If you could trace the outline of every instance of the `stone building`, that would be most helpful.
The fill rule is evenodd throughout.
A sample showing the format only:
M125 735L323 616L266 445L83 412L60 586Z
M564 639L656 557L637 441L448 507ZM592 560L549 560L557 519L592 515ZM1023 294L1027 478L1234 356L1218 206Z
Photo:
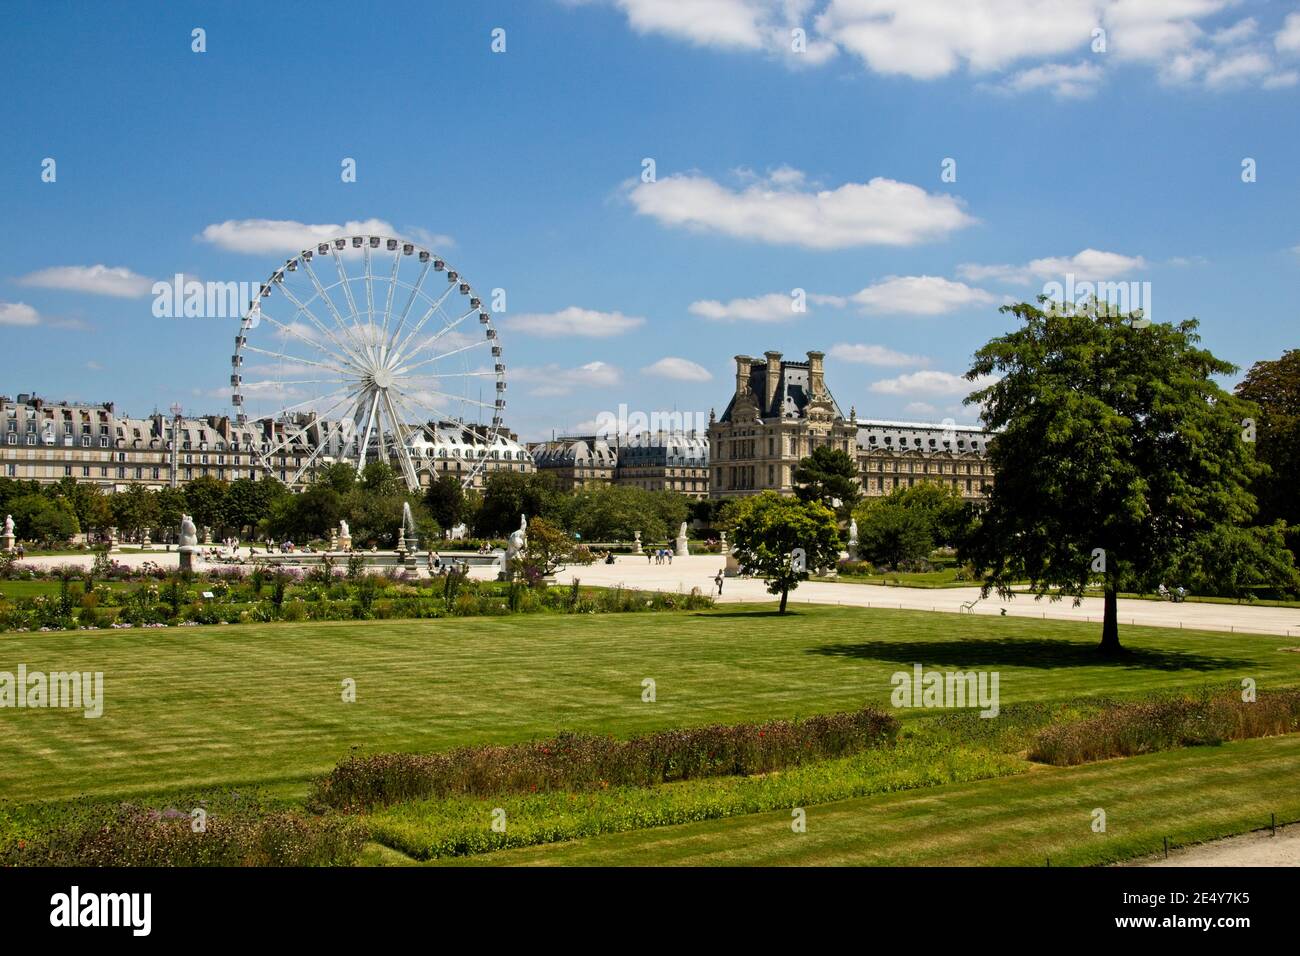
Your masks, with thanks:
M857 455L863 493L869 497L885 495L897 488L910 486L923 481L945 485L956 489L965 500L976 501L986 498L993 479L992 469L987 459L988 434L981 427L969 425L913 423L876 420L857 420Z
M955 487L967 501L984 499L994 479L986 457L988 434L978 426L858 419L854 408L845 417L825 383L822 352L807 352L807 362L784 361L780 352L766 352L762 362L745 355L736 357L736 384L730 403L709 429L711 458L709 498L718 499L741 497L769 490L792 495L794 467L817 446L830 445L856 457L863 494L875 497L925 480Z
M593 436L557 437L549 441L530 443L529 448L536 469L552 476L561 490L572 491L586 486L612 483L618 461L617 449L604 439Z
M22 394L15 400L0 395L0 476L52 484L68 476L115 492L135 483L154 489L207 476L227 481L271 476L300 491L340 453L338 424L305 413L280 419L264 418L242 423L228 416L187 417L157 413L143 419L118 415L113 403L93 404L48 402L34 395ZM486 473L497 470L533 471L532 458L512 433L500 433L490 442L485 428L448 421L407 436L422 486L435 474L468 475L477 459L484 462L473 483L480 486Z
M709 482L707 439L692 432L661 432L616 436L612 440L596 435L562 437L530 444L537 470L554 475L561 490L569 491L589 485L605 483L627 485L649 490L667 490L698 498L707 497Z
M823 362L824 352L808 351L806 362L784 361L780 352L768 351L761 362L744 355L737 356L734 394L720 417L711 420L708 434L711 457L709 498L717 499L742 497L767 490L793 494L792 474L797 463L819 446L830 446L854 455L856 431L851 415L846 418L825 384Z

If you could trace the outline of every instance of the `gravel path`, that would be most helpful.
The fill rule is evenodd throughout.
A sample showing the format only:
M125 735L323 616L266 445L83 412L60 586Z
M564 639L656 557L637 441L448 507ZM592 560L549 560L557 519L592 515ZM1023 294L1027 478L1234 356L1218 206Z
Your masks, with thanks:
M1241 835L1172 851L1167 861L1161 856L1142 858L1125 865L1160 867L1195 867L1212 866L1235 867L1269 867L1300 866L1300 827L1279 828L1276 838L1268 832Z

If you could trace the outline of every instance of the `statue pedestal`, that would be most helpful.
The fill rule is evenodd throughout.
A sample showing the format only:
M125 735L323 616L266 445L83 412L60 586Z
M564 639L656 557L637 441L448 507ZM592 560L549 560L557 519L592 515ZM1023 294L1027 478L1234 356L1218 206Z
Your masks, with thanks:
M12 534L4 534L0 536L0 550L7 552L11 552L16 550L16 537Z
M689 556L688 542L686 536L680 535L676 538L675 545L675 556L680 557Z
M194 571L194 558L199 549L195 546L186 545L182 546L178 549L179 557L179 570L184 573L190 573Z
M350 551L352 548L352 540L350 535L339 535L335 544L332 546L334 550L345 551Z
M732 552L728 550L725 555L724 577L739 577L741 570L738 560Z
M639 531L635 532L632 554L640 555L644 553L640 533Z

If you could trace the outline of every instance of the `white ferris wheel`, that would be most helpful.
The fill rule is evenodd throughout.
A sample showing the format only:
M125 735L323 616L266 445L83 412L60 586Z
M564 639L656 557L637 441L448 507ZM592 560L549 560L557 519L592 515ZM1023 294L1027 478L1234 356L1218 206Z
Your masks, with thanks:
M467 282L439 256L406 240L374 235L332 238L291 257L262 283L241 322L232 359L232 404L241 425L251 416L268 417L280 425L255 452L264 468L304 433L314 436L308 458L299 461L292 484L311 466L345 460L360 472L369 461L387 461L399 471L411 491L420 488L420 472L435 467L429 450L438 444L478 448L458 473L467 485L486 465L486 453L502 432L506 381L500 341L490 313Z

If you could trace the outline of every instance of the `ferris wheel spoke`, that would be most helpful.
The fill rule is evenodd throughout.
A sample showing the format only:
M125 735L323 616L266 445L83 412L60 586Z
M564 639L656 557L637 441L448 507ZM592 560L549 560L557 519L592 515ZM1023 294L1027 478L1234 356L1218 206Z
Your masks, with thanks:
M394 369L393 374L397 376L405 376L412 370L466 351L484 345L490 340L484 339L469 344L462 347L444 352L403 368Z
M359 318L359 312L351 288L350 281L337 248L331 244L330 251L336 265L342 290L349 310L349 318ZM371 326L367 325L367 340L365 344L365 351L372 361L376 358L373 349L373 337L370 333Z
M363 245L365 292L366 290L368 324L374 326L374 308L373 285L372 262L369 243Z
M281 362L287 361L324 369L343 375L347 372L340 366L328 364L297 356L287 355L283 352L275 352L255 346L244 344L244 350L267 356Z
M342 354L346 355L353 360L352 364L360 357L337 339L334 335L319 319L310 309L307 304L303 303L289 290L281 284L281 291L298 309L301 313L305 315L320 332L330 339Z
M368 454L371 432L375 422L380 395L379 390L374 390L366 425L359 448L358 475L364 469Z
M346 324L333 300L325 289L311 264L311 260L304 258L302 264L316 291L317 295L325 304L339 329L351 340L359 355L364 351L364 346L356 337L354 330Z
M422 329L431 317L440 310L442 304L455 288L449 285L448 289L436 300L428 300L432 303L417 323L405 337L399 339L400 330L405 321L405 314L399 324L399 333L394 335L394 339L398 341L391 353L393 357L391 361L397 361L409 343Z
M482 402L481 400L477 400L431 389L422 389L419 394L428 394L437 396L468 405L472 405L483 408L494 408L494 404Z
M439 331L422 342L417 344L413 350L407 352L406 348L411 340L410 337L397 351L394 357L393 362L407 361L414 358L433 346L441 338L454 330L469 317L477 313L478 309L471 309L459 317L453 320L443 312L440 305L436 307L448 322Z
M269 459L291 443L297 432L291 434L286 431L286 437L261 454L264 460L266 467L270 467ZM343 398L332 405L325 413L316 415L315 420L328 419L328 415L349 399L350 395L345 394ZM322 400L314 398L282 411L281 417L287 416L293 410L312 401ZM339 389L322 398L331 397L344 389Z
M400 381L422 381L428 379L461 378L468 377L495 377L497 372L486 370L478 371L453 372L445 373L425 373L411 376L405 375L400 376Z
M385 352L381 353L381 360L386 359L389 320L392 313L393 300L396 289L402 255L399 249L394 255L392 271L389 278L383 320L383 339Z
M402 467L404 477L410 490L419 484L414 464L411 458L408 443L408 436L402 432L403 425L394 405L392 391L384 393L390 416L394 425L394 442L398 457Z
M338 358L335 354L318 342L310 338L291 325L283 323L262 311L260 316L281 330L288 336L294 337L318 351L332 358ZM284 357L283 346L281 353L275 353L280 357Z

